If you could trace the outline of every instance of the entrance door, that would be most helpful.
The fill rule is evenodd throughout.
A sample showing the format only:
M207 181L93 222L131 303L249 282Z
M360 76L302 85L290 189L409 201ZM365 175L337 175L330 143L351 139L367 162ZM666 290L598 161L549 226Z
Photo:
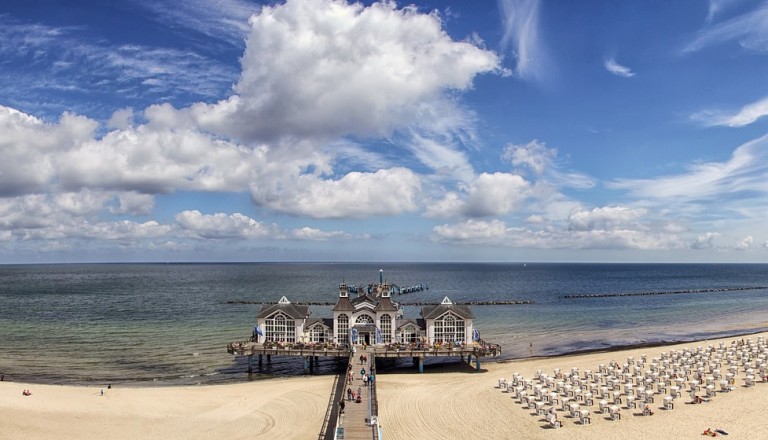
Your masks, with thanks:
M371 338L370 333L365 333L364 336L364 341L366 345L371 345Z

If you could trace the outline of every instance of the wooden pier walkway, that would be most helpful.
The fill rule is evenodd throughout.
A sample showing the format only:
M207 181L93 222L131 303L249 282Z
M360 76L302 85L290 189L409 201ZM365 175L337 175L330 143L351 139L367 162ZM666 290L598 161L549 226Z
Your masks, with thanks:
M374 381L365 386L362 379L361 369L365 369L365 374L370 374L371 368L375 363L375 351L370 347L365 351L362 346L357 346L357 350L350 355L349 362L351 368L348 372L343 393L343 397L345 406L344 413L339 417L336 429L336 439L341 440L351 440L368 439L379 440L377 418L378 407L375 390L377 373L374 368ZM360 394L360 404L355 400L348 400L347 389L351 389L356 395ZM361 363L360 356L365 356L366 360ZM351 382L349 378L350 372L352 376Z

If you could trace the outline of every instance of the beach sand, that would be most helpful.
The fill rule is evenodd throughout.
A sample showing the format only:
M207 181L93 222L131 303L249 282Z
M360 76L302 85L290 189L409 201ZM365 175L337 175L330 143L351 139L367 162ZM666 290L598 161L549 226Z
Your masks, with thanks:
M316 439L320 431L333 384L333 376L264 380L240 384L190 387L104 388L104 395L99 395L102 388L14 383L6 381L0 384L0 439L222 439ZM31 396L22 396L24 388L32 392Z
M669 346L546 358L536 358L503 362L483 362L480 374L474 371L474 364L426 365L424 374L405 369L378 374L379 417L384 439L664 439L701 439L703 431L709 428L727 430L730 439L768 439L768 384L760 382L749 388L743 386L744 372L739 373L735 391L719 394L710 402L698 405L686 404L690 399L686 393L677 399L673 411L657 410L653 416L632 415L638 411L622 409L622 420L612 422L593 412L591 425L582 426L560 413L561 429L545 428L546 423L497 387L498 378L510 378L516 371L531 379L539 368L550 375L556 367L568 372L573 367L596 370L598 365L615 360L622 363L630 356L647 355L649 360L663 351L727 343L740 338L732 337ZM269 380L218 386L103 389L106 395L100 396L100 387L55 386L5 382L0 382L0 439L207 439L211 438L316 439L321 428L333 381L331 375ZM23 389L30 389L34 395L28 397L20 395ZM743 337L757 340L758 334ZM654 407L661 406L658 395Z

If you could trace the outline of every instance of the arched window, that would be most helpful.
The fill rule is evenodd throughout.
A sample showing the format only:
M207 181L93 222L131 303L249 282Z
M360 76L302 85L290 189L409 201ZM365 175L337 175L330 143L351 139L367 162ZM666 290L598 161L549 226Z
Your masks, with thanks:
M392 340L392 317L388 314L383 314L380 319L380 328L382 339L382 343L390 343Z
M266 328L265 339L270 341L291 342L295 342L295 320L289 319L283 313L279 313L265 320Z
M337 317L336 336L337 341L341 344L345 344L349 343L349 334L348 336L349 328L349 319L346 314L342 314Z
M465 337L464 320L460 319L449 313L443 317L436 320L434 326L435 330L434 337L434 342L448 343L465 342Z
M325 329L321 324L317 324L313 326L310 332L310 342L325 342Z
M400 342L405 343L413 343L418 342L419 333L416 327L411 324L409 324L401 329L400 336Z
M373 324L374 322L373 318L371 316L363 314L364 315L359 315L356 319L356 324Z

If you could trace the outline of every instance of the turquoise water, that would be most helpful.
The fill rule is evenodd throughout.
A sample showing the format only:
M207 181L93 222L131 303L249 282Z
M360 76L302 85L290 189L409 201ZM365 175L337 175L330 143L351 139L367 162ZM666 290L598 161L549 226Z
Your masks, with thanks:
M249 337L259 305L227 303L231 301L275 301L285 294L290 301L336 301L338 283L365 284L377 281L382 268L388 281L404 286L425 283L430 289L394 298L403 302L437 302L447 295L454 301L534 300L530 305L474 306L475 324L485 340L501 343L505 357L527 357L532 343L534 355L554 355L578 350L611 348L625 345L702 339L767 329L768 289L700 293L575 299L562 298L574 294L606 294L768 286L768 265L476 264L121 264L0 266L0 370L8 380L78 384L96 383L173 384L217 383L248 380L245 360L226 354L226 343ZM265 365L257 377L302 373L301 359L282 358ZM321 360L318 375L334 371L341 365L333 360ZM331 316L329 306L312 307L313 316ZM417 317L420 307L406 306L406 317Z

